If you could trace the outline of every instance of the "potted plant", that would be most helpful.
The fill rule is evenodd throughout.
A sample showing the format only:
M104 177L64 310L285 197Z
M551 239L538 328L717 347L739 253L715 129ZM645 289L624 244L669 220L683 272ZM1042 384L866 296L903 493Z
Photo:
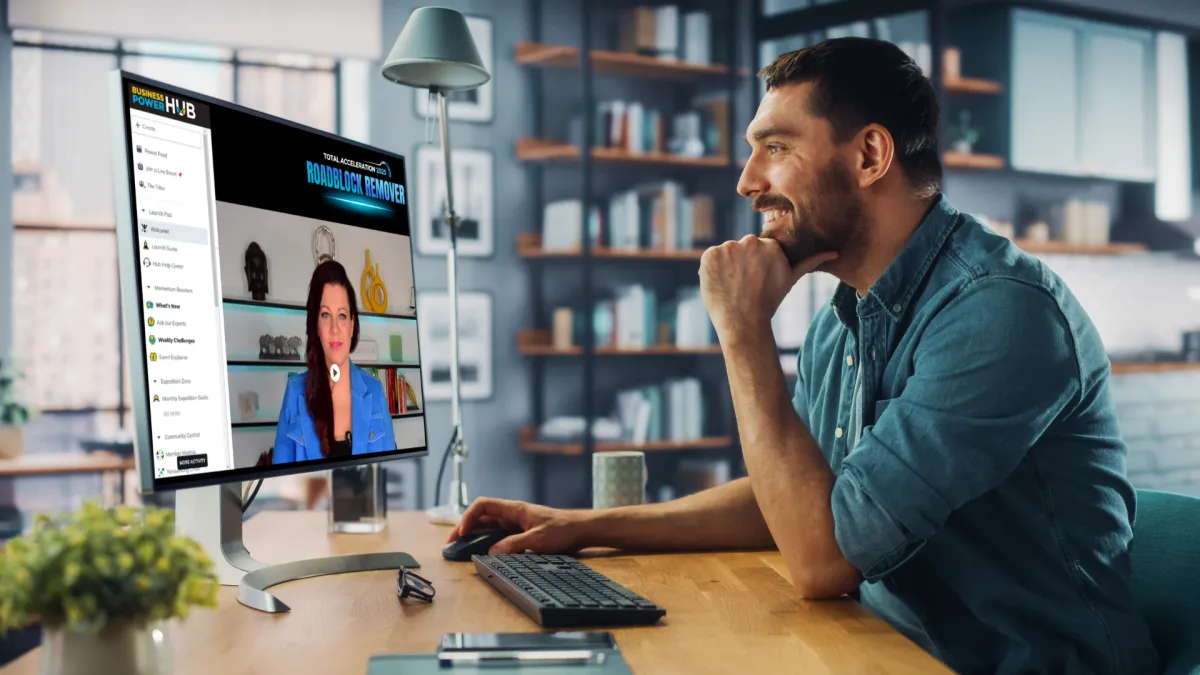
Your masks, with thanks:
M19 402L15 385L21 376L0 359L0 459L10 459L20 455L23 447L23 425L31 421L33 416L31 410Z
M952 147L954 151L965 154L971 154L975 144L979 140L981 132L972 125L971 114L969 110L965 109L960 109L958 119L958 124L953 127L952 132L954 136Z
M194 540L175 535L173 511L155 507L106 509L91 501L77 511L57 517L38 515L29 535L9 540L0 556L0 633L38 623L43 630L41 675L163 675L171 672L171 653L166 623L174 618L184 619L192 606L214 607L219 584L210 559Z

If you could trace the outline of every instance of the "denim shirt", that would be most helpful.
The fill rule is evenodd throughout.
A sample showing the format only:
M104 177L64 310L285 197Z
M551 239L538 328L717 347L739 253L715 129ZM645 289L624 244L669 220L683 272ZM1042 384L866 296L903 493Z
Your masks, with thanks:
M836 475L831 497L836 539L844 556L863 574L859 602L959 673L1107 673L1129 675L1157 672L1158 658L1132 596L1129 553L1136 496L1126 477L1126 453L1109 393L1109 361L1093 324L1062 281L1047 267L939 196L903 250L860 302L853 288L840 284L832 301L815 315L800 357L793 403ZM861 435L855 443L848 431L857 370L861 368Z
M381 382L351 362L348 368L351 388L351 455L396 450L396 441L387 398ZM319 438L305 400L305 383L309 374L305 372L289 374L276 432L271 463L279 464L301 461L323 459Z

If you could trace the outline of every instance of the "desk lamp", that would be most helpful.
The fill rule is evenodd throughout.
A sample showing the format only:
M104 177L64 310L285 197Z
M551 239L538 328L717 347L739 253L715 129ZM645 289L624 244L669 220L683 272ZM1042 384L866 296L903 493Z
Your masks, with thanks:
M462 471L468 452L463 438L460 390L456 267L458 218L453 205L452 172L448 125L446 92L473 89L490 81L463 14L453 10L437 7L423 7L413 11L382 66L382 76L395 83L428 91L437 96L445 174L445 209L449 235L447 255L448 292L450 305L450 368L452 400L451 404L453 431L447 452L454 456L449 504L439 504L426 513L435 523L456 524L469 504Z

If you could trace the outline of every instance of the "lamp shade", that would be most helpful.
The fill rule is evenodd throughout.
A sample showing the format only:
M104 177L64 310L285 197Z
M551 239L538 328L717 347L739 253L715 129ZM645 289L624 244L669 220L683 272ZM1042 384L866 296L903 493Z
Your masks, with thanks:
M417 88L434 88L445 91L473 89L488 82L491 76L485 68L464 16L455 10L438 7L423 7L413 11L382 66L382 76L396 83Z

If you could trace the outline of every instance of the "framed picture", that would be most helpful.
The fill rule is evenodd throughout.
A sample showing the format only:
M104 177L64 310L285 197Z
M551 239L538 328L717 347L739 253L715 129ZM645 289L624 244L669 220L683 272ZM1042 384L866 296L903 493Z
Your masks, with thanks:
M478 400L491 398L492 393L492 296L485 292L460 292L458 306L460 392L463 400ZM425 400L450 400L452 392L450 374L450 309L448 292L418 292L419 340L422 368L422 385Z
M491 19L477 16L466 16L468 27L486 70L494 78L483 85L474 89L447 93L447 114L451 121L488 122L492 120L493 114L492 88L495 75L493 52L493 25ZM437 117L438 113L436 99L431 99L427 90L417 89L414 93L417 117L423 120L428 117Z
M455 209L458 215L459 225L457 248L459 255L466 257L487 257L493 254L494 223L493 210L493 154L487 150L452 148L452 161ZM445 173L442 149L438 146L420 145L417 150L417 167L416 240L418 253L425 255L445 255L449 244L449 236L445 213Z

